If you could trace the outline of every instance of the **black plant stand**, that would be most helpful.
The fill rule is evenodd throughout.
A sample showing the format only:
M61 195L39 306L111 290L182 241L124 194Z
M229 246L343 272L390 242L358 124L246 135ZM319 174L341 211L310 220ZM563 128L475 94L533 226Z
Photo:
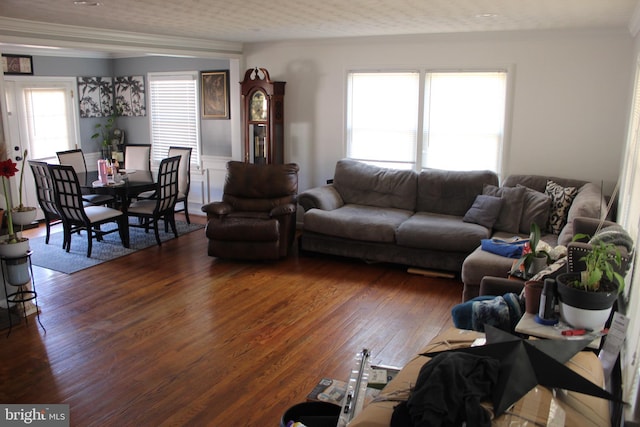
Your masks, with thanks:
M28 323L28 318L26 314L26 302L34 301L36 309L36 316L39 324L46 333L46 330L42 324L39 316L40 312L37 301L37 295L31 260L32 251L28 251L26 254L13 257L0 256L0 265L2 272L4 289L6 297L9 326L8 337L12 329L13 324L10 306L10 304L22 304L23 311L26 325ZM27 275L19 275L11 274L10 268L26 263ZM31 281L31 291L24 288ZM10 288L13 292L9 292Z

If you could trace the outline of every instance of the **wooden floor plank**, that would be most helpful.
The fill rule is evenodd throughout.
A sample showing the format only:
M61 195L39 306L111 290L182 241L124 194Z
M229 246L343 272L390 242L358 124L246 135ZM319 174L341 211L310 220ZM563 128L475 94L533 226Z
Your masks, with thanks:
M303 399L322 376L347 379L356 353L369 347L374 362L401 366L437 333L452 326L449 310L460 301L462 286L458 280L408 274L404 268L385 264L368 264L354 260L299 253L278 262L238 262L212 258L206 255L207 242L202 229L167 242L70 275L34 268L46 335L32 319L15 327L0 349L0 401L7 403L69 403L72 426L222 425L276 426L287 408ZM42 228L30 232L34 235L42 232Z

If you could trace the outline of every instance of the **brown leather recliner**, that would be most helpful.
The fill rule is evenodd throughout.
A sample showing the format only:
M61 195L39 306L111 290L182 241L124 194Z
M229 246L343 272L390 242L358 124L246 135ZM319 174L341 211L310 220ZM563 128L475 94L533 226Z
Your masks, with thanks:
M222 201L210 203L201 208L207 215L206 235L209 240L208 247L208 255L223 258L255 260L260 259L277 259L287 255L295 236L299 166L295 163L263 165L231 161L227 165L227 170Z

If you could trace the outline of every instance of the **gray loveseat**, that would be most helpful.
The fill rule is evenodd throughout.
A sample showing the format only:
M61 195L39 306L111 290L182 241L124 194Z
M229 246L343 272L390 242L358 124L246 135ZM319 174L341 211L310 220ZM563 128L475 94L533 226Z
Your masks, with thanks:
M544 194L548 180L554 181L562 189L575 188L572 204L566 206L566 224L557 222L555 232L544 232L543 239L552 245L569 243L573 235L573 217L599 218L606 210L605 202L597 185L583 181L533 175L511 175L499 188L497 175L490 171L473 171L459 172L428 169L420 172L382 168L347 159L337 161L333 183L299 193L298 202L304 209L301 245L302 250L363 259L367 261L391 262L408 266L452 272L460 275L464 284L463 301L477 296L481 279L485 276L506 277L513 260L480 249L481 240L493 237L507 239L515 236L528 237L531 222L536 222L546 231L552 201ZM503 199L493 222L487 223L485 218L468 218L469 213L477 207L480 195Z

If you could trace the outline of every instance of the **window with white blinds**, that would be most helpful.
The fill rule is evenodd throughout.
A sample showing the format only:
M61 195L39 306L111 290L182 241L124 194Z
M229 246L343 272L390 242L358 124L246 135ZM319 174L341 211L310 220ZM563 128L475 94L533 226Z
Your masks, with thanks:
M349 74L348 118L347 123L347 157L374 164L401 169L413 168L415 164L418 129L419 87L419 72L355 72Z
M372 71L368 72L349 72L348 77L347 120L347 157L373 164L400 169L415 169L434 168L450 170L472 170L487 169L499 172L505 124L507 71L485 72L439 72L421 71L398 72Z
M151 140L152 148L151 158L153 163L159 163L162 159L167 157L169 147L173 146L188 147L192 148L192 154L191 158L192 168L197 167L200 163L200 151L197 85L198 71L179 73L149 73L148 77L149 83Z

